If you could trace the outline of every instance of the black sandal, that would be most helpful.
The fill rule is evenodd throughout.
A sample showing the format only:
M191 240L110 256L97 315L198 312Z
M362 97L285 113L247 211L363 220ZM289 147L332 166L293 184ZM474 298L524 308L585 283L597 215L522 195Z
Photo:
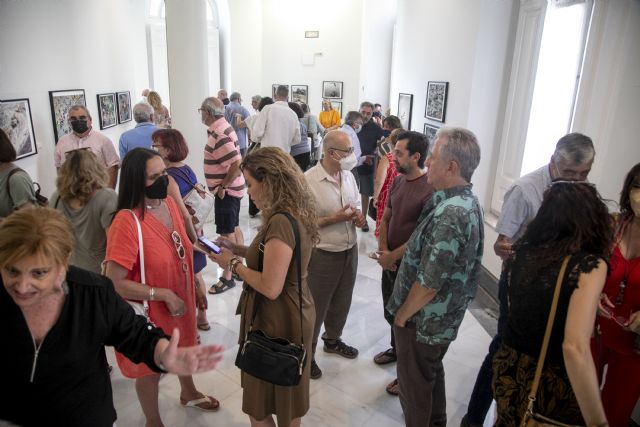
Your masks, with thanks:
M394 348L390 348L386 350L377 354L374 358L374 363L379 364L377 365L382 365L390 363L395 362L397 361L397 357L396 352Z
M329 341L325 341L324 347L324 351L328 353L334 353L349 359L353 359L357 357L359 353L357 349L344 343L342 340L337 340L331 344Z
M226 279L220 276L219 282L209 288L208 293L213 295L222 293L226 291L235 287L235 281L232 279Z

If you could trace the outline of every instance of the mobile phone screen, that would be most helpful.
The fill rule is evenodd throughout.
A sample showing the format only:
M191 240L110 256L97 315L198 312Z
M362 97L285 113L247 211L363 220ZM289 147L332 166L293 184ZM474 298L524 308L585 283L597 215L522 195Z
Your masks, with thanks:
M207 248L214 253L219 254L221 253L220 247L219 247L208 239L202 236L198 238L199 242L205 246Z

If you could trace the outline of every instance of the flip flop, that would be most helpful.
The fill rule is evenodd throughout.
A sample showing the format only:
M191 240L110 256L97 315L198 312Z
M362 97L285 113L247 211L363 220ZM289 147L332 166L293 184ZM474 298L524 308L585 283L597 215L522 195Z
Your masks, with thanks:
M390 394L391 395L398 396L400 392L399 387L398 379L396 379L389 383L386 387L386 392Z
M208 321L206 322L205 322L197 324L197 328L202 331L208 331L212 328L211 327Z
M218 410L220 406L220 404L218 400L210 396L205 395L201 398L188 401L180 398L180 402L182 406L195 408L203 411L210 412L214 412Z
M377 365L382 365L394 362L398 361L397 360L397 356L395 350L392 348L390 348L386 350L377 354L374 358L374 363L379 364Z
M223 278L220 278L218 283L217 283L209 288L208 293L211 294L215 295L216 294L220 294L226 291L235 287L235 281L231 280L227 280Z

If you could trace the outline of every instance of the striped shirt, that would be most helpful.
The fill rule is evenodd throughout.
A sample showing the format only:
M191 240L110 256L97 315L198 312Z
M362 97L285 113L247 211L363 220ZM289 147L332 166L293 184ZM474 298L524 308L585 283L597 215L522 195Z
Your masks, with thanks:
M204 151L204 171L207 184L209 191L215 192L227 174L231 165L241 160L237 136L234 130L228 122L222 117L213 122L207 130L208 138ZM227 187L226 194L239 198L243 197L245 192L245 181L241 172Z

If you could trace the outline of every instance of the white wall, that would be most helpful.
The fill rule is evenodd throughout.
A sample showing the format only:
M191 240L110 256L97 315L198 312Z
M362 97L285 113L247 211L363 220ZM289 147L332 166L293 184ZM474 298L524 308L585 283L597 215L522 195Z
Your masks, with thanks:
M262 41L263 37L262 22L262 0L233 0L228 3L231 20L230 26L231 38L230 42L231 48L231 64L232 86L226 88L229 94L233 91L239 92L243 98L243 104L251 111L250 104L251 96L258 95L265 96L270 94L270 88L267 93L263 89L267 84L263 84L262 69Z
M98 129L96 93L131 91L132 103L139 98L139 91L145 86L146 52L137 50L144 45L144 9L128 0L113 0L108 2L97 0L61 0L54 2L46 0L33 0L26 2L2 1L0 5L0 99L29 98L39 154L17 161L18 165L28 171L32 178L40 183L43 189L43 194L50 195L55 188L55 170L53 161L54 137L48 90L84 89L88 107L94 119L94 128ZM133 121L104 131L116 144L121 133L133 126Z

